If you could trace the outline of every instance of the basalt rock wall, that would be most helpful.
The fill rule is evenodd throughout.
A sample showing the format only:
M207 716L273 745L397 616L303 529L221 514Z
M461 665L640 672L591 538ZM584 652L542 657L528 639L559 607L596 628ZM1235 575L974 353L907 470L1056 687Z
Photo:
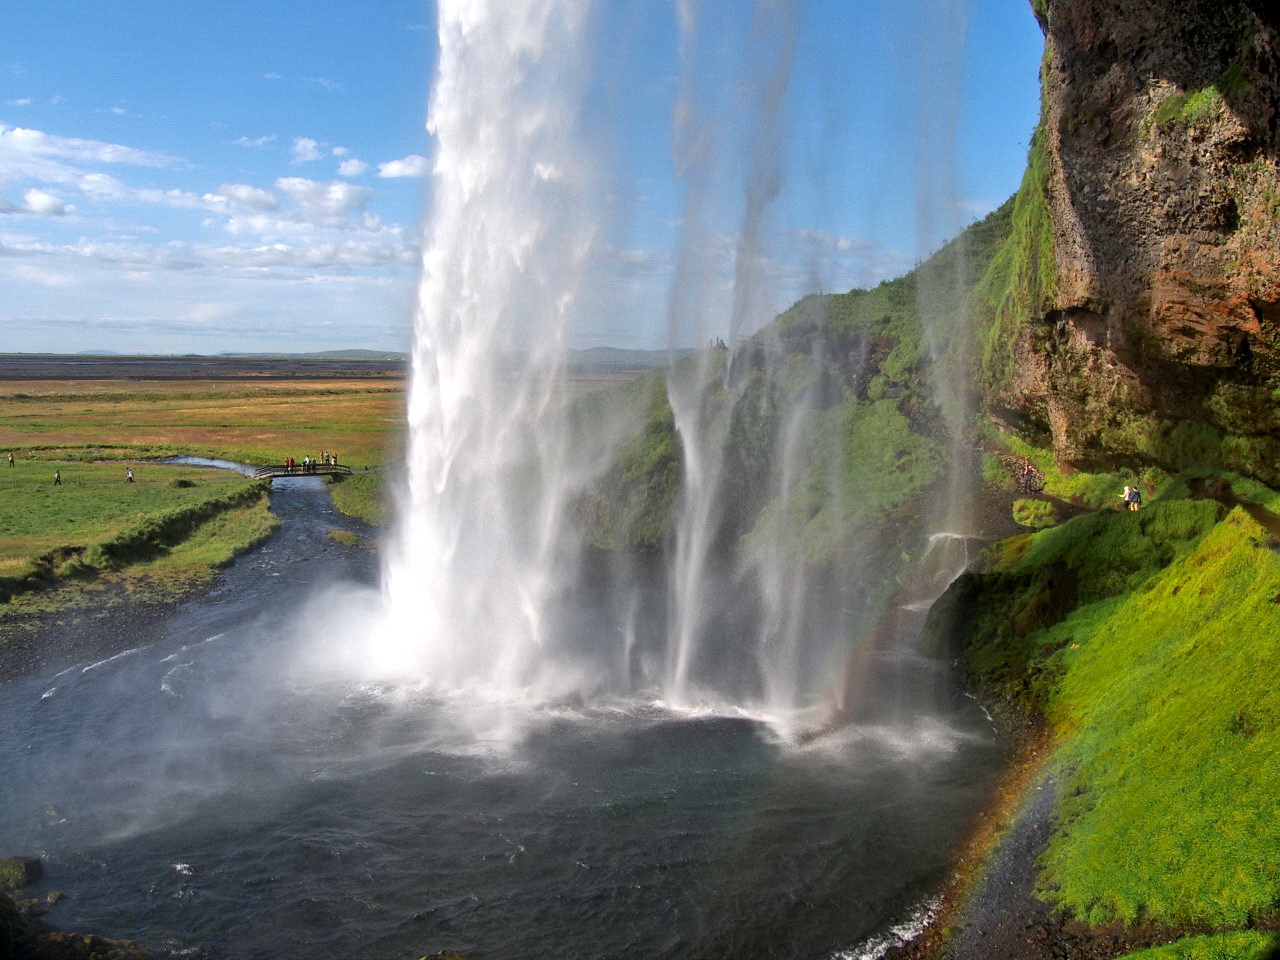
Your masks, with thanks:
M1045 154L1038 190L1049 210L1056 276L1043 286L1015 340L1013 376L988 386L989 408L1012 427L1052 445L1061 462L1086 466L1153 463L1178 469L1201 462L1234 469L1273 484L1280 480L1280 64L1277 51L1280 14L1260 0L1033 0L1046 39L1040 148Z

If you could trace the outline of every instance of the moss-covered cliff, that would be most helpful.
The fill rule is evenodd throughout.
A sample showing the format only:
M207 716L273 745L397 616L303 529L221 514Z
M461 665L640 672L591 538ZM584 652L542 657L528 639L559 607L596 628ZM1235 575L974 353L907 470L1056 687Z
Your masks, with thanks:
M1141 0L1123 5L1092 0L1045 0L1034 5L1046 34L1042 120L1018 203L1020 211L1006 276L992 278L983 373L989 411L1004 424L1051 447L1060 461L1079 466L1157 464L1177 470L1195 464L1223 466L1274 484L1280 481L1280 251L1280 74L1274 5L1250 0Z
M1280 874L1274 865L1280 806L1280 711L1272 691L1280 629L1280 497L1280 261L1280 96L1275 6L1249 2L1045 0L1033 4L1046 35L1042 119L1015 204L1011 235L972 300L981 349L975 369L992 442L1044 474L1047 523L1076 512L1066 523L999 543L935 605L929 630L951 644L972 685L1035 745L1032 789L1015 802L984 874L926 955L951 957L1211 957L1241 960L1276 956ZM1119 512L1119 484L1137 485L1148 501L1139 513Z

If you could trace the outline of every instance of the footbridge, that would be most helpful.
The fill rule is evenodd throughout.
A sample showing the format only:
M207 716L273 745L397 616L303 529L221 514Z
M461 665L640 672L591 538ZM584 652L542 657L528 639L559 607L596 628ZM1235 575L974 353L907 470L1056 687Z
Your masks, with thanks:
M283 464L256 468L253 474L254 479L262 479L273 480L277 478L286 478L312 476L345 477L353 473L352 468L346 465L316 463L305 467L301 464L295 464L291 467Z

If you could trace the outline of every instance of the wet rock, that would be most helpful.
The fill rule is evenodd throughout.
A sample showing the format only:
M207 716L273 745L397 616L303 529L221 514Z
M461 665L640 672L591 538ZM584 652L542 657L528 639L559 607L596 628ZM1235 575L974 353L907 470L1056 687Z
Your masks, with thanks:
M39 881L43 871L41 862L38 858L15 856L0 859L0 890L19 890L28 885Z

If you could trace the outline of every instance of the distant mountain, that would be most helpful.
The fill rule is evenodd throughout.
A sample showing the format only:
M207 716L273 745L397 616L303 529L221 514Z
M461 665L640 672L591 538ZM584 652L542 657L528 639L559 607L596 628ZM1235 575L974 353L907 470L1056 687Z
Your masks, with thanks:
M570 351L570 361L572 365L637 369L651 369L667 365L672 359L690 355L697 351L687 349L677 350L673 352L665 350L640 350L605 347L596 347L587 349Z
M249 357L303 359L347 360L394 361L405 361L409 358L406 353L395 351L383 351L364 349L335 350L297 353L291 352L266 353L262 352L226 352L216 355L223 357Z

